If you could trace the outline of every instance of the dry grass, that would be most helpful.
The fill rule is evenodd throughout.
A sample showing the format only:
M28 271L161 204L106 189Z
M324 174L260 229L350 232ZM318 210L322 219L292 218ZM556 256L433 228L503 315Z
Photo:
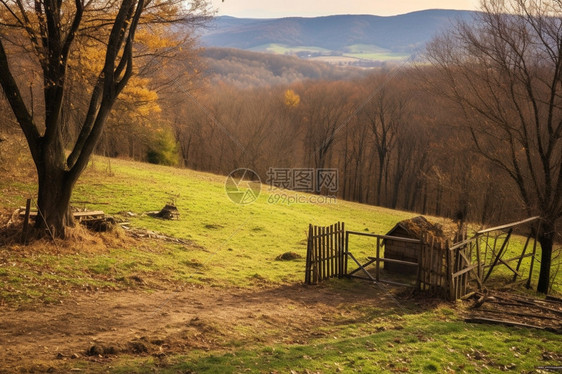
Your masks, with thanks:
M114 227L112 231L100 233L91 231L77 223L75 227L71 227L67 228L66 239L53 239L44 235L44 230L37 230L31 224L28 230L27 241L25 246L22 239L23 221L18 215L19 211L17 210L11 213L5 209L0 214L0 245L4 246L16 252L22 253L47 254L58 255L82 253L83 254L93 254L106 253L112 248L126 248L129 246L137 244L138 240L128 236L122 228L118 227Z

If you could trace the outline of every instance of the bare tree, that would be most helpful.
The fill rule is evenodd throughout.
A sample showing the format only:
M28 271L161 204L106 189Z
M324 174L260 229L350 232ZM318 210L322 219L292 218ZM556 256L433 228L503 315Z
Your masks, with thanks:
M375 204L379 205L383 204L382 199L383 188L386 191L389 174L388 170L390 157L395 145L397 135L407 114L407 99L403 92L399 92L394 86L390 87L380 82L376 84L382 87L364 110L364 115L369 124L374 140L374 147L378 160L378 172L376 176L377 195Z
M55 0L0 0L0 83L28 143L38 176L38 206L43 219L37 219L37 227L47 227L53 235L64 237L66 227L73 225L73 219L70 209L70 199L74 185L85 168L92 153L101 136L107 118L116 99L133 74L133 47L136 31L143 14L153 22L170 22L184 19L183 5L176 0L162 1L141 0L99 1L76 0L72 1ZM81 87L89 93L90 100L76 141L71 144L64 144L62 112L66 87L67 69L72 50L80 37L98 38L106 34L104 64L92 87ZM40 67L43 86L44 113L34 116L29 104L25 102L21 90L22 82L17 83L9 56L10 50L6 48L6 43L12 43L32 52ZM187 15L191 16L205 10L206 2L193 1ZM66 155L66 147L70 147L70 155Z
M462 109L475 147L483 156L496 165L512 179L528 214L538 214L543 218L539 238L542 249L541 267L537 291L546 293L549 289L551 259L556 223L562 214L562 39L562 3L557 0L483 0L482 11L473 24L461 23L448 35L437 38L429 45L427 57L439 71L434 77L441 78L437 85L443 93Z
M349 93L350 89L349 85L344 82L321 82L319 83L311 83L301 95L302 99L301 113L302 117L302 125L305 126L304 137L304 142L306 164L317 169L322 169L328 164L335 141L337 131L342 122L351 112L349 102L346 98L346 93Z

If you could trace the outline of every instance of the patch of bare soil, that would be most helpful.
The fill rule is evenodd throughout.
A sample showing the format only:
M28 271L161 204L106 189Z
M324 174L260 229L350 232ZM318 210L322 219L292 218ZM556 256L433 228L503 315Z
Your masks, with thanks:
M397 305L392 295L370 285L357 283L352 292L323 286L304 286L298 285L252 290L193 287L180 291L157 291L153 293L135 291L83 294L67 300L61 305L39 305L32 310L16 310L0 306L0 372L33 371L63 372L73 367L73 362L84 360L106 363L120 354L147 355L163 358L170 354L184 352L194 349L212 350L246 346L281 343L290 344L303 344L328 333L330 327L364 318L364 307L393 308Z

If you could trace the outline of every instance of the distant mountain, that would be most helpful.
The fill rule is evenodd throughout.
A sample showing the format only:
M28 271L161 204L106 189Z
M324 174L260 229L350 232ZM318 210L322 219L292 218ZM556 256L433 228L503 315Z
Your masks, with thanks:
M292 54L306 58L339 57L339 62L344 63L346 59L367 60L386 60L406 57L416 52L435 35L451 26L455 20L469 20L475 12L450 10L428 10L387 17L368 15L337 15L324 17L306 18L295 17L274 19L246 19L223 16L215 19L201 37L203 45L214 47L224 47L283 54ZM328 59L327 62L338 62L338 59Z

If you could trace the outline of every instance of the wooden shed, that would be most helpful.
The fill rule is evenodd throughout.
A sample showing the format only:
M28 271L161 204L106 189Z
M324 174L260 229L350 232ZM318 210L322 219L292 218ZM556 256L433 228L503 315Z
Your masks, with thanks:
M414 239L422 241L426 238L431 238L435 241L446 241L446 237L440 225L431 223L424 216L418 216L413 218L401 221L394 226L386 235L390 236ZM388 239L385 239L384 258L419 263L419 254L421 249L421 245L417 243L410 243ZM387 271L405 274L416 274L417 270L416 266L411 266L404 264L386 262L384 267Z

